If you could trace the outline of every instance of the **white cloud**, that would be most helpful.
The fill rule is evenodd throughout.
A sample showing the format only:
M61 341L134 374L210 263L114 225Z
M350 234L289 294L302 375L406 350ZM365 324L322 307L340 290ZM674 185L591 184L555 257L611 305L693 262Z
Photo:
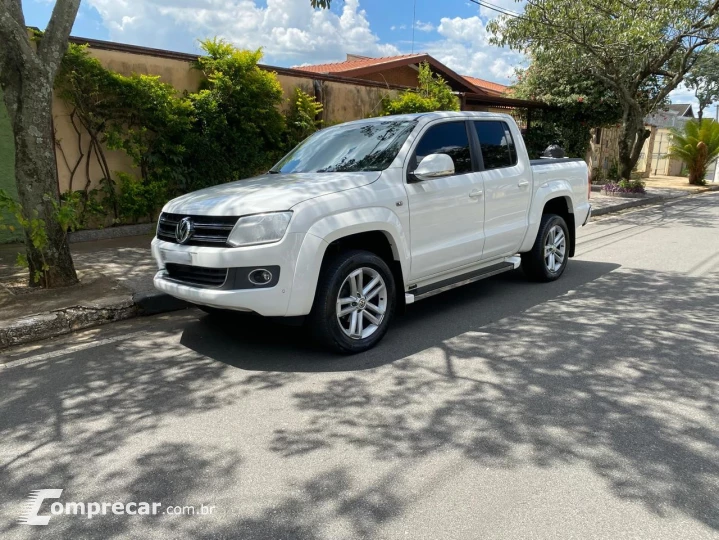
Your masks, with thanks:
M435 30L435 26L432 23L428 22L423 22L419 20L415 22L415 28L420 31L425 32L431 32Z
M511 50L499 48L489 44L489 37L484 20L479 15L467 18L442 18L437 31L443 39L425 44L427 52L457 72L464 75L470 75L496 82L507 84L511 82L516 68L524 64L525 60L524 56Z
M100 14L113 40L165 48L187 50L194 39L218 36L227 39L240 47L252 49L263 47L267 62L281 63L322 62L344 59L345 52L374 56L398 55L399 51L394 45L381 43L378 37L371 29L365 11L361 9L359 0L345 0L340 13L327 10L313 10L308 0L267 0L265 8L254 0L87 0Z

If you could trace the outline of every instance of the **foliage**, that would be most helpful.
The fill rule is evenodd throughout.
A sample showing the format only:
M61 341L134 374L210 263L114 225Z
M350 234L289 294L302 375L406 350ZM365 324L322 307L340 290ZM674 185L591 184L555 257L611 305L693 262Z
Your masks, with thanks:
M203 72L206 78L199 93L188 96L196 114L196 122L187 142L188 153L186 161L190 167L190 180L187 190L249 177L265 169L279 158L284 149L285 119L279 111L283 98L282 88L275 74L258 68L258 64L262 56L261 50L253 51L239 50L221 40L203 40L200 45L207 55L198 59L195 67Z
M52 269L46 258L47 251L50 247L47 231L46 222L41 218L36 210L29 213L25 212L21 204L13 198L4 190L0 189L0 210L5 210L8 214L12 215L23 229L26 237L41 255L41 262L30 277L34 283L48 286L48 273ZM78 201L74 198L59 202L46 193L43 198L51 204L54 210L52 217L59 223L65 234L70 230L75 230L79 224L78 219ZM23 254L18 254L17 263L20 267L29 268L28 258ZM3 223L3 216L0 212L0 230L7 230L15 231L14 226Z
M620 108L615 95L609 90L587 79L554 64L550 56L540 53L533 54L532 64L528 68L517 70L517 81L512 90L514 97L543 102L551 108L534 112L530 129L525 138L531 156L537 156L550 144L557 144L564 149L569 157L585 157L590 147L591 133L592 128L616 125L620 119Z
M125 221L136 222L144 218L153 221L158 210L166 200L166 185L162 182L157 180L153 181L144 181L129 174L121 172L117 172L118 184L120 193L119 200L119 206L121 210L121 216Z
M405 91L395 98L385 97L382 103L384 115L416 113L438 111L458 111L460 107L459 99L454 94L451 88L441 76L433 73L430 66L426 61L419 65L418 84L418 89Z
M65 159L71 178L71 191L75 191L72 181L82 169L86 173L84 188L80 190L82 199L81 221L86 224L100 204L112 210L115 222L151 218L163 201L179 194L216 184L251 176L271 165L285 148L290 137L285 130L285 121L278 109L282 101L282 89L275 74L258 68L261 51L241 51L220 40L210 40L200 43L207 56L199 58L194 67L202 71L206 78L199 92L181 95L157 76L138 75L124 76L106 69L88 53L87 47L70 44L56 83L58 94L71 108L70 118L78 135L79 159L72 164ZM137 178L109 170L104 147L122 151L130 157L138 172ZM295 121L301 124L318 105L305 95L296 106ZM100 189L92 189L91 162L95 162L101 170ZM294 124L296 133L310 126ZM64 159L63 140L57 145Z
M698 118L700 122L703 118L704 110L713 103L719 100L719 51L714 47L709 47L704 50L691 71L687 74L685 83L688 88L693 89L699 104L698 113Z
M543 67L551 64L553 72L567 71L576 80L583 79L607 91L618 101L622 117L619 144L621 176L627 180L639 158L648 133L644 128L643 118L664 104L670 92L676 88L695 64L703 49L719 36L719 0L645 0L597 2L593 0L546 0L528 2L522 17L503 16L487 25L493 35L491 43L521 50L541 59Z
M702 185L706 183L705 177L710 163L719 157L719 123L709 119L705 119L700 122L696 121L687 122L682 130L672 128L672 142L669 148L669 157L682 160L686 165L689 172L689 184Z
M298 87L293 90L289 113L287 117L287 127L289 146L294 147L302 141L321 128L323 121L317 118L321 115L323 109L322 104L318 102L314 96L311 96Z
M645 184L642 180L637 178L638 179L623 179L618 181L614 181L604 184L603 191L609 193L621 193L642 194L646 193Z
M593 185L603 185L606 181L607 177L604 170L600 167L594 167L591 172L590 180Z

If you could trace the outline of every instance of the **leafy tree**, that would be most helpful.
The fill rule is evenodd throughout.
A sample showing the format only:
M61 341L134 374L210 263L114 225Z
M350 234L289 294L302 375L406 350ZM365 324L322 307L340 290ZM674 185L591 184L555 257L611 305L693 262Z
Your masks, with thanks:
M33 43L27 31L21 0L3 0L0 5L0 84L13 131L15 150L15 172L19 201L24 221L38 221L44 228L46 239L42 244L33 241L29 229L25 229L26 258L30 272L30 285L41 284L50 288L71 285L78 282L63 225L57 211L59 200L57 173L54 149L55 141L52 124L53 83L68 42L69 35L79 8L80 0L56 0L50 20L44 34ZM43 279L35 280L35 275L41 275Z
M492 43L517 49L533 55L542 55L545 64L550 63L558 71L564 70L612 92L618 101L621 113L621 125L619 145L620 175L629 180L649 133L644 126L644 118L663 104L671 91L676 88L696 63L704 48L719 37L719 0L603 0L528 0L522 16L503 16L489 24L488 28L493 34Z
M460 107L459 99L454 94L451 88L441 76L433 73L428 63L424 62L419 65L418 84L417 90L408 90L403 92L396 98L386 97L383 101L383 114L387 115L441 111L457 111Z
M696 121L687 122L682 130L672 128L672 141L668 156L684 161L689 171L689 184L702 185L706 183L705 178L709 164L719 156L719 123L709 119L705 119L700 122Z
M573 72L564 69L554 63L550 55L539 53L533 55L532 62L528 68L517 70L517 82L512 88L513 96L517 98L544 102L552 108L533 112L531 127L524 139L532 156L537 157L550 144L557 144L563 148L570 157L585 157L588 150L591 136L591 128L615 125L620 121L621 115L618 99L611 90Z
M687 74L685 82L688 87L694 90L695 96L699 102L698 115L698 120L702 122L704 110L713 103L719 100L719 51L714 47L707 47L703 52L691 71Z
M284 147L285 120L279 109L283 99L282 88L275 74L258 68L258 64L262 57L261 50L253 51L239 50L223 40L213 39L200 42L206 55L197 60L195 67L204 73L205 81L197 94L191 94L189 98L197 119L192 138L187 141L188 152L187 161L191 168L191 181L188 189L207 183L208 179L215 184L252 176L280 157Z

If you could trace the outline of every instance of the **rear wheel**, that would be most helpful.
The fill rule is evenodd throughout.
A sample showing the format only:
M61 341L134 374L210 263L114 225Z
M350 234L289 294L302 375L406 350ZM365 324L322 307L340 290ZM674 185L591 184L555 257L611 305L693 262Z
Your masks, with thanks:
M392 273L384 260L372 253L364 251L348 251L338 255L327 263L321 273L314 305L308 323L313 333L319 341L339 352L351 354L365 351L375 346L386 333L396 305L396 295L394 279Z
M522 254L522 266L525 273L531 280L545 282L553 281L561 277L567 266L569 255L569 231L565 220L560 216L553 214L545 214L542 218L535 243L531 251Z

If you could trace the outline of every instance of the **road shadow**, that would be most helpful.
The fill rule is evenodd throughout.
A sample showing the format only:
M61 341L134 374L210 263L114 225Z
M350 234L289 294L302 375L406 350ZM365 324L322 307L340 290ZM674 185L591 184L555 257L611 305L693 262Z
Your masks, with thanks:
M339 373L315 389L294 392L295 407L304 413L305 422L291 428L277 429L270 450L287 458L351 446L372 453L374 459L389 462L420 459L456 451L482 467L511 469L529 466L548 468L581 464L590 467L617 497L640 503L659 517L679 512L719 532L719 290L712 281L675 274L622 270L521 314L436 343L432 351L404 359L375 372Z
M202 317L185 327L180 341L183 345L202 355L236 368L261 372L335 372L371 369L401 359L471 330L475 330L487 324L521 312L583 286L617 269L620 265L576 260L571 262L564 276L556 282L541 284L528 282L521 271L515 271L444 293L409 306L406 313L396 317L386 337L375 349L349 357L331 353L317 346L309 337L305 328L288 326L252 316Z

